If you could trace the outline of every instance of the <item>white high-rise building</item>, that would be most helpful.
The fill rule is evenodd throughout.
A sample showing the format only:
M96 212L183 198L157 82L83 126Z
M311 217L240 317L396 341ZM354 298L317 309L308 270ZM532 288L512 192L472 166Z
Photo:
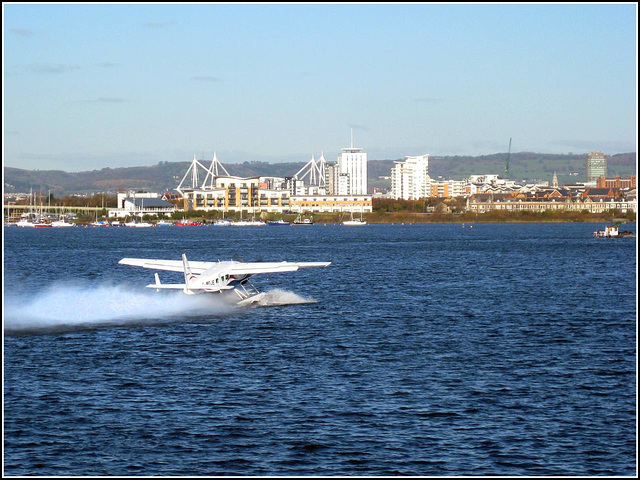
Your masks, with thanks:
M348 148L342 148L342 152L338 159L338 166L339 174L343 175L347 174L349 177L347 181L341 179L338 183L338 190L335 194L342 195L367 195L367 169L368 155L366 152L362 152L362 148L358 148L354 147L353 136L353 129L351 129L351 146Z
M415 200L430 196L430 186L431 179L428 174L428 170L429 154L417 156L406 156L404 162L397 161L391 171L392 189L392 196L396 199Z

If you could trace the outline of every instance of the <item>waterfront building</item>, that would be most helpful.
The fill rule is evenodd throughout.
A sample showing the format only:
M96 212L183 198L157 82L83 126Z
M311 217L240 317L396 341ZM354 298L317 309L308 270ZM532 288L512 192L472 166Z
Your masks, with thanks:
M213 187L185 189L183 195L183 206L184 210L222 210L226 211L231 210L251 209L258 206L259 191L261 181L260 177L217 176L215 179Z
M596 181L601 177L607 177L607 160L605 156L602 152L592 152L587 155L586 160L586 182L592 182Z
M604 176L602 176L596 180L596 188L636 188L636 176L631 176L628 178L622 178L618 176L614 178L607 178Z
M288 191L280 189L260 189L258 193L259 197L259 201L258 210L270 213L281 213L289 210L290 204L290 195Z
M618 196L580 195L574 196L567 190L569 196L565 195L560 191L545 194L531 195L522 193L516 194L502 194L484 193L473 195L467 199L466 209L479 214L493 210L512 211L529 211L538 212L563 210L570 211L586 211L590 213L601 213L612 210L618 210L624 214L637 211L637 199Z
M347 148L342 148L342 152L338 159L338 171L340 175L348 175L345 179L338 182L336 195L367 195L368 188L367 173L368 153L362 152L363 148L354 147L353 132L351 128L351 146Z
M391 171L391 191L394 199L415 200L429 196L431 192L429 185L431 179L428 174L429 154L415 156L405 156L404 161L396 161L394 166Z
M352 212L361 212L365 213L373 211L372 200L372 195L324 195L320 196L292 196L290 199L290 211L297 213L329 213Z
M148 215L153 216L164 215L171 216L177 209L176 205L161 198L160 194L152 192L136 192L130 191L128 192L119 192L117 195L117 208L108 210L108 217L113 218L123 218L127 216L137 216Z

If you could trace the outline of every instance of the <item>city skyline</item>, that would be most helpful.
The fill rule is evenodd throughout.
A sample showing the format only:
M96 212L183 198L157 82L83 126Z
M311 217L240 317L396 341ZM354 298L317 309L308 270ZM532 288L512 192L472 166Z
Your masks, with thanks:
M349 144L350 127L354 129L356 147L364 147L370 159L393 159L411 155L478 155L506 151L510 136L513 140L512 151L556 153L599 151L609 154L636 151L637 125L636 5L129 5L45 5L3 4L4 83L3 100L3 164L17 168L80 171L97 168L152 165L162 161L189 161L193 155L208 157L215 150L223 163L303 161L323 151L330 162Z

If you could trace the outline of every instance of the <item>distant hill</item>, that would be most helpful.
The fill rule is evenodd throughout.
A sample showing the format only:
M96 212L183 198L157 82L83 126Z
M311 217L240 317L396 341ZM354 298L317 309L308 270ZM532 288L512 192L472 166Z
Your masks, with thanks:
M36 191L45 192L49 190L56 195L78 193L113 192L126 189L158 191L174 191L189 167L190 162L161 162L156 165L143 167L105 168L98 170L71 173L57 170L27 170L4 166L5 193ZM586 171L586 154L569 154L563 155L520 152L510 155L510 178L517 180L551 180L554 172L558 173L560 183L568 183L585 180ZM429 174L434 178L455 179L459 180L474 174L499 174L504 177L506 152L480 156L430 156ZM256 176L292 176L307 162L283 163L245 162L240 164L224 164L230 174L243 177ZM608 157L609 176L619 175L625 177L636 174L636 152L612 155ZM370 186L390 187L390 181L379 177L389 176L395 160L369 160L368 169Z

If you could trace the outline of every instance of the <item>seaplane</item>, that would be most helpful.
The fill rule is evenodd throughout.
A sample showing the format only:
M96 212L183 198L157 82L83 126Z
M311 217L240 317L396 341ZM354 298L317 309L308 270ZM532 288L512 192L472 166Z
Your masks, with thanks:
M260 301L266 295L249 282L249 278L255 275L260 274L293 272L303 268L309 268L328 267L332 262L247 262L234 260L213 262L189 261L183 252L181 260L169 260L130 258L123 258L118 263L124 265L134 266L156 270L180 272L184 273L184 284L169 284L161 283L158 273L155 273L155 283L147 285L147 288L154 288L158 291L165 289L179 290L188 295L207 293L221 294L234 292L237 297L237 305L243 306L253 304Z

